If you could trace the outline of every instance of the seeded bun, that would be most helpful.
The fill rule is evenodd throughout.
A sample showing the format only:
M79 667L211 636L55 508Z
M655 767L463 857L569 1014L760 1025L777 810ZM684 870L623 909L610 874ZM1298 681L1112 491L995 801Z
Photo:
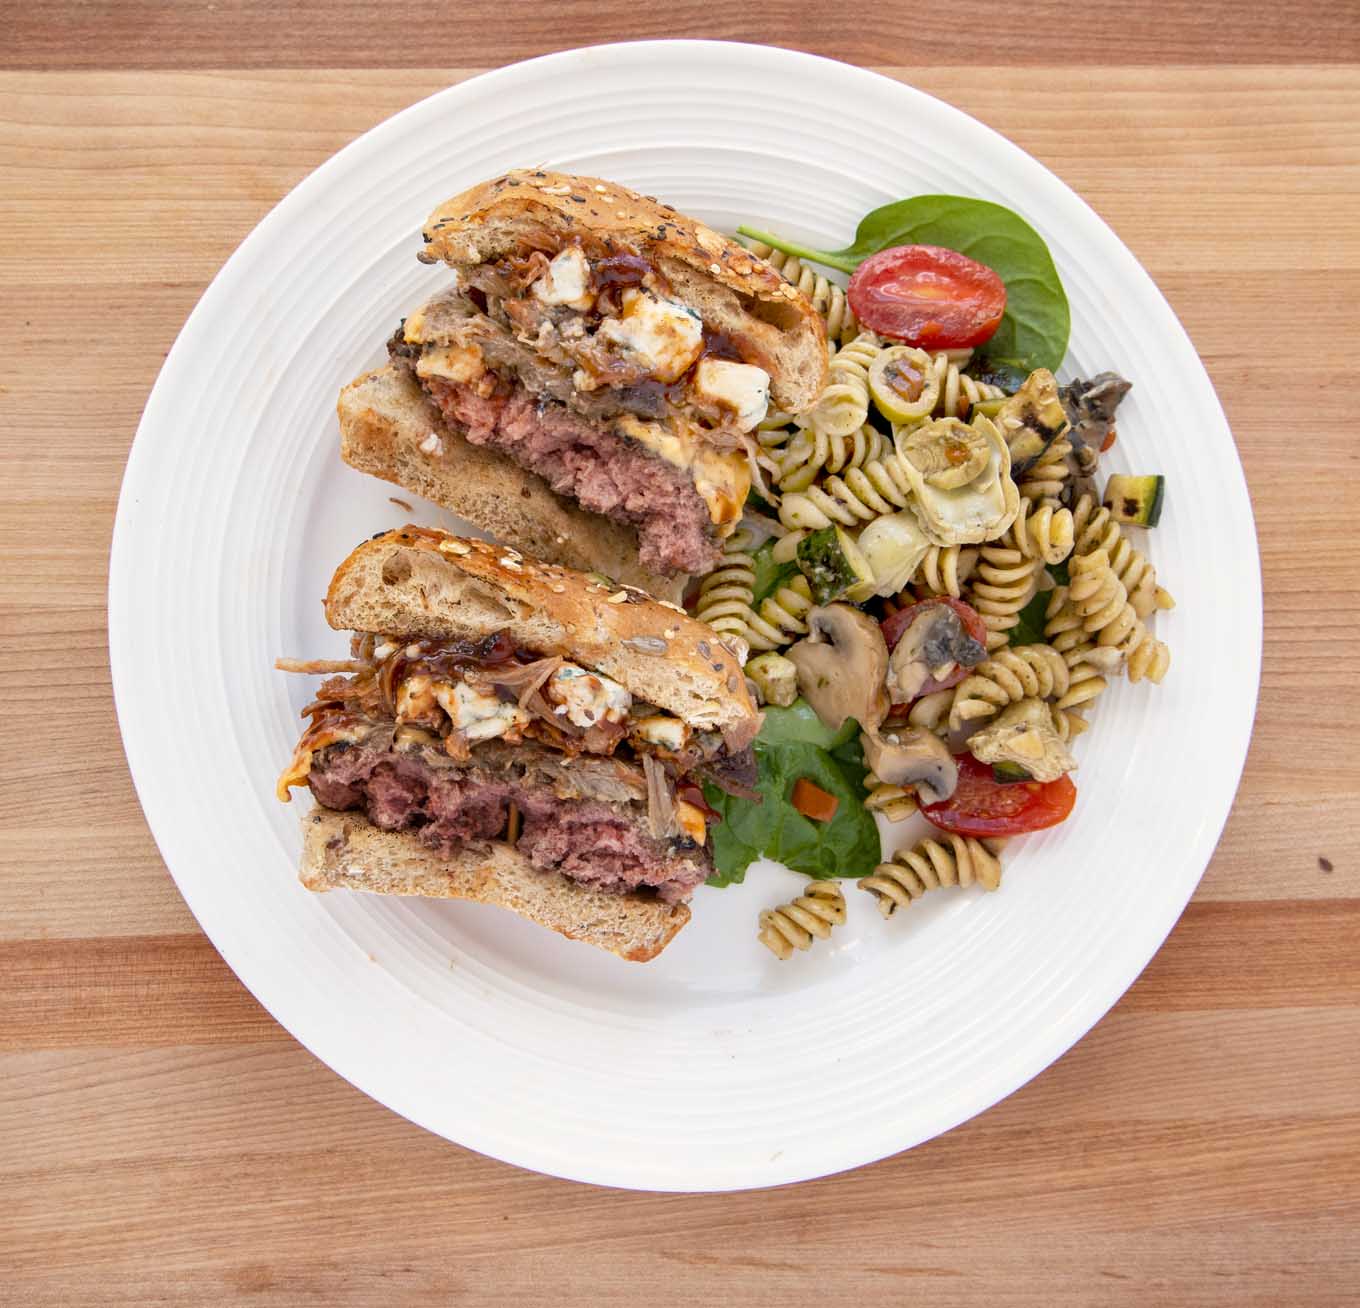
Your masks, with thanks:
M300 873L301 884L315 892L343 889L382 894L471 900L511 910L570 939L588 943L629 961L646 962L657 956L691 917L688 907L637 894L612 894L586 887L562 875L537 871L517 849L503 843L457 851L450 856L438 855L409 833L386 831L373 826L362 815L317 807L303 819L304 850Z
M812 405L824 386L827 368L825 324L804 295L746 249L662 202L603 179L538 170L515 170L477 185L436 208L422 231L428 245L421 258L463 269L521 251L527 243L537 248L556 247L576 237L587 237L594 245L631 249L650 260L668 281L676 297L699 313L707 326L730 337L745 360L764 368L771 378L771 400L777 408L798 413Z
M503 631L521 647L546 655L561 655L614 679L637 698L672 713L696 729L721 731L731 749L742 749L757 733L760 722L735 651L712 629L630 587L525 557L502 545L461 538L437 530L407 526L361 544L337 569L326 598L326 619L335 629L383 633L406 638L451 638L477 640Z

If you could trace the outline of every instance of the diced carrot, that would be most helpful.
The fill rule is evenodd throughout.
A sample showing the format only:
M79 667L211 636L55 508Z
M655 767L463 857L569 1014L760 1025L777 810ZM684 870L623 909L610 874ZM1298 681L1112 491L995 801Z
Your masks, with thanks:
M816 821L830 821L835 815L839 802L838 798L823 789L807 778L801 778L796 781L792 791L791 800L792 806L803 816Z

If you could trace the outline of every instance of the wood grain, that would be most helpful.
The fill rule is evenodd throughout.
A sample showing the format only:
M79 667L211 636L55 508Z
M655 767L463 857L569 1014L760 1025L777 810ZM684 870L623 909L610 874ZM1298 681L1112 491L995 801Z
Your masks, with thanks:
M0 761L0 1304L497 1304L774 1303L1349 1305L1360 1299L1360 764L1352 742L1360 695L1345 663L1360 636L1359 455L1338 402L1360 341L1360 68L1354 5L1129 5L1091 15L1046 2L1007 22L1006 58L988 63L968 41L928 42L947 12L912 9L921 26L879 42L870 24L825 25L825 9L669 10L618 22L622 6L560 6L561 24L480 21L476 5L444 12L459 69L396 68L431 54L431 41L409 39L409 14L369 4L267 6L6 5L0 81L0 520L0 729L8 746ZM877 64L991 122L1076 186L1147 264L1195 339L1228 410L1250 483L1261 537L1266 606L1264 678L1255 737L1236 807L1202 886L1166 945L1120 1005L1070 1054L996 1109L912 1153L804 1186L735 1197L631 1195L539 1178L444 1144L367 1100L300 1049L242 988L200 933L161 865L127 776L110 698L103 615L108 543L119 478L146 391L185 316L222 260L283 193L338 147L395 110L487 63L598 35L692 21L696 32L763 36Z
M678 0L657 9L616 0L562 0L548 9L532 0L432 4L413 14L362 0L303 0L287 5L245 0L191 6L172 0L122 0L118 3L52 0L41 6L10 3L0 68L406 67L429 63L429 50L441 48L464 64L497 64L573 47L620 41L681 37L771 43L862 64L979 64L978 49L1005 52L1000 66L1054 64L1064 46L1085 64L1328 62L1360 58L1360 16L1350 0L1206 0L1200 4L1165 5L1152 0L1074 7L1062 0L1035 0L1020 11L1005 0L972 0L965 19L951 6L912 5L888 0L864 16L808 3L715 6L700 0Z

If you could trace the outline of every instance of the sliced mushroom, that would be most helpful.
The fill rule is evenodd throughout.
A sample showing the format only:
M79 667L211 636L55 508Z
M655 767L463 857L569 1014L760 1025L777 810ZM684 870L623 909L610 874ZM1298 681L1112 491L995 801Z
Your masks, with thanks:
M922 688L931 677L943 680L955 666L974 667L986 658L986 648L968 633L954 608L944 602L923 607L903 632L890 657L886 685L892 703L909 703L922 693Z
M1115 411L1121 401L1131 388L1131 383L1113 372L1101 372L1088 380L1078 379L1062 387L1059 393L1066 415L1072 424L1072 434L1080 443L1099 449L1114 426Z
M913 786L922 803L935 803L950 798L958 783L958 767L943 740L922 728L906 727L899 730L865 731L861 738L865 762L878 779L892 785Z
M980 761L994 764L1003 763L1016 765L1037 782L1052 782L1077 766L1075 759L1055 729L1051 711L1043 699L1025 698L1009 706L986 727L974 734L968 741L969 751Z
M812 609L806 616L810 634L787 650L787 657L797 666L799 691L826 726L837 730L851 717L867 730L874 730L883 719L887 709L885 686L888 662L887 648L880 626L861 611L841 603Z

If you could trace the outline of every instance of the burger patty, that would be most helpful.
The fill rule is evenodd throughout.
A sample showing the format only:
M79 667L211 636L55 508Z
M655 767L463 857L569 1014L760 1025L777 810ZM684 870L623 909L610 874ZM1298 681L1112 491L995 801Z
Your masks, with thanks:
M560 873L590 888L619 893L651 888L664 902L683 902L712 871L706 849L683 837L661 841L647 832L645 811L640 806L592 799L562 799L551 787L510 771L502 776L432 764L418 751L364 744L331 746L317 753L308 776L311 789L319 804L334 810L362 809L374 826L390 831L413 830L421 841L445 856L466 845L493 841L505 834L512 800L520 811L523 826L516 846L538 871Z
M662 574L705 574L718 565L721 555L706 505L687 474L606 427L600 426L556 403L534 397L520 382L506 394L481 395L473 385L430 379L422 383L448 420L473 444L498 449L526 469L544 478L556 493L575 499L585 508L636 527L640 562L646 568Z

